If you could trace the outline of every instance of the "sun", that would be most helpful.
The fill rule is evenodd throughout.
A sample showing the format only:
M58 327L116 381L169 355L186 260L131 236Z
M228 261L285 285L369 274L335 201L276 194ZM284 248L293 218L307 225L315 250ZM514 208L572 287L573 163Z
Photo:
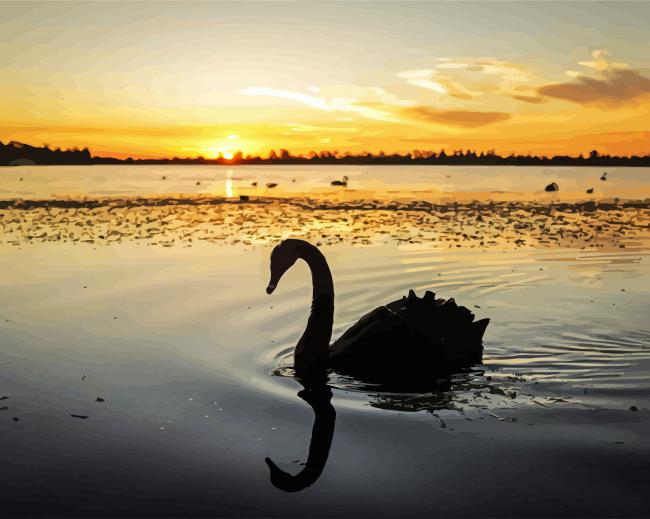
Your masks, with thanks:
M221 157L227 160L230 160L234 158L234 152L232 147L221 147L213 146L205 148L206 156L209 158L213 159Z

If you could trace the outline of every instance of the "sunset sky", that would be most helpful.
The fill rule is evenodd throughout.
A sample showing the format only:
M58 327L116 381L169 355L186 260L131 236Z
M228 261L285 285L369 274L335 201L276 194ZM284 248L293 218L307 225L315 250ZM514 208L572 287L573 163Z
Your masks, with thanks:
M474 149L537 154L586 153L592 149L618 154L650 154L650 2L572 3L367 2L199 3L1 3L0 8L0 141L17 140L37 145L90 147L94 154L148 157L228 154L238 149L255 154L283 147L297 153L328 149L355 152Z

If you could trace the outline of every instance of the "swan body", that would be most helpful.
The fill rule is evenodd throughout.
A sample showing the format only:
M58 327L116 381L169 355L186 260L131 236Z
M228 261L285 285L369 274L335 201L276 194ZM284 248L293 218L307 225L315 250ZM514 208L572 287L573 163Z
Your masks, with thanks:
M411 289L408 296L379 307L366 314L331 345L329 358L331 367L337 371L353 375L357 373L368 374L372 372L390 373L416 371L429 371L439 373L447 373L460 370L482 361L482 337L490 320L486 319L474 322L474 315L467 308L457 305L454 300L436 299L432 292L428 291L419 299Z
M453 299L438 299L428 290L421 299L411 290L407 296L379 307L365 315L330 346L334 306L333 280L325 258L317 248L305 241L289 239L276 246L271 255L271 279L266 293L272 293L283 274L299 259L305 260L311 269L313 293L312 307L307 326L296 347L294 355L294 367L298 378L308 377L329 367L340 373L367 380L379 380L419 373L449 374L481 362L483 348L482 337L490 319L475 321L473 313L465 307L458 306Z

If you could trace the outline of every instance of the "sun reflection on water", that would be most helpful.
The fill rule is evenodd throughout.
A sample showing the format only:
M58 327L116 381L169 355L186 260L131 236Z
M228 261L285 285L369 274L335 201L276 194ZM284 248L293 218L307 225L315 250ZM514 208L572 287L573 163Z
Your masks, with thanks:
M233 169L228 169L226 173L225 193L227 198L233 197L233 183L232 181Z

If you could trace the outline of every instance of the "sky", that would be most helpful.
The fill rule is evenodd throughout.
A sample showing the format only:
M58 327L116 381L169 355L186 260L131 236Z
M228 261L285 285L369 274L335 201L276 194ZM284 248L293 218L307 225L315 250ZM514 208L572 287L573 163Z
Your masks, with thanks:
M359 152L468 149L553 155L587 153L592 149L614 154L650 154L650 2L398 2L293 2L49 2L4 2L0 3L0 141L16 140L36 145L91 147L92 154L141 157L229 155L236 150L258 155L282 147L296 153L324 150Z

